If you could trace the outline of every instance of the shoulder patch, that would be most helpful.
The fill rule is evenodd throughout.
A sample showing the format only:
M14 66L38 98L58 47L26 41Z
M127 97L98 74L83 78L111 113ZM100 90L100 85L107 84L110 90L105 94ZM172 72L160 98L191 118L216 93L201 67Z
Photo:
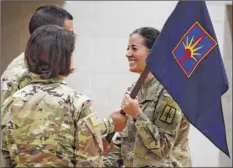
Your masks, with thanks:
M101 122L101 120L99 116L95 113L94 115L90 117L90 120L93 126L94 127L98 126Z
M183 36L172 52L174 58L181 68L187 77L188 78L189 78L205 57L209 55L207 54L212 51L217 44L217 43L213 37L204 29L200 23L196 21Z
M165 91L161 97L158 103L156 110L155 124L159 127L160 130L167 133L171 135L175 135L177 126L178 126L181 121L182 118L182 114L181 110L178 105L166 91Z
M161 114L159 119L163 122L168 124L172 124L172 122L176 114L176 110L177 112L176 108L173 107L169 105L166 105L162 113Z

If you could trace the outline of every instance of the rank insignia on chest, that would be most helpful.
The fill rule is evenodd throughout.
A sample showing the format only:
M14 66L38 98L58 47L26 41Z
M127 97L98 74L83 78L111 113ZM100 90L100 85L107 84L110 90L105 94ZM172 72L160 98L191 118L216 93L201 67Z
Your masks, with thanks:
M166 105L160 117L160 120L168 124L171 124L174 118L176 113L176 109L174 107L167 105Z
M100 117L96 114L94 116L90 117L90 120L92 124L94 127L100 124L101 122L101 121Z

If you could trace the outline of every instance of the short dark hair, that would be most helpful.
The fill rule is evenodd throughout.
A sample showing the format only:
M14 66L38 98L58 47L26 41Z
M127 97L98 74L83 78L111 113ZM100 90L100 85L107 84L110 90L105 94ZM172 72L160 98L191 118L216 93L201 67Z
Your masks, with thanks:
M144 45L149 49L151 49L155 40L156 40L160 33L160 31L152 27L142 27L140 28L139 28L133 31L130 35L131 37L134 34L138 34L142 36L144 39Z
M65 19L72 20L73 20L73 17L69 12L62 8L55 6L49 5L45 5L47 6L41 6L38 8L36 10L30 20L29 25L29 31L31 35L37 28L41 26L50 24L53 25L58 25L62 27L64 27L64 23Z
M71 58L75 45L75 36L73 32L66 30L66 29L56 25L44 25L35 30L29 38L25 52L25 57L28 68L30 72L37 74L43 79L48 79L57 77L61 76L65 76L69 75L72 71L70 68Z

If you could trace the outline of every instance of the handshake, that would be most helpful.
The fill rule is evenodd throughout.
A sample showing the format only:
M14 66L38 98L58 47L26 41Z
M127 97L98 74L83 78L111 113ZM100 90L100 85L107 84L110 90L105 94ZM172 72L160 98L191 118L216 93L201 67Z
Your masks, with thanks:
M109 117L114 121L115 127L114 132L119 132L123 131L124 127L125 128L127 120L127 116L126 115L122 115L120 112L120 110L116 110L112 112Z
M115 124L115 132L120 132L125 128L126 124L127 118L127 115L129 116L134 117L132 118L137 119L140 115L142 112L140 108L139 103L137 99L132 99L128 93L124 96L124 97L121 104L121 109L127 114L125 115L120 114L120 110L116 110L112 112L110 116L113 120Z
M137 99L132 99L129 94L126 94L123 99L121 104L121 108L126 114L127 115L123 115L119 112L122 110L116 110L111 113L110 116L114 122L115 126L115 128L114 132L122 132L124 129L125 128L128 116L130 116L134 118L135 119L137 119L140 115L142 113L140 107L139 108L139 103ZM104 137L103 140L103 146L104 150L103 154L105 155L109 153L113 147L113 143L111 140L110 144Z

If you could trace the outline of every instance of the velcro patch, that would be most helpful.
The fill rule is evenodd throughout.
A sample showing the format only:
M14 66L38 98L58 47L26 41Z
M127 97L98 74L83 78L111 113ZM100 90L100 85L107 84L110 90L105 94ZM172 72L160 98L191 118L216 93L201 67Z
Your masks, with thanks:
M90 116L90 120L92 124L95 128L97 126L101 123L101 121L100 117L96 114L94 115L91 117Z
M160 119L161 121L166 123L168 124L172 124L172 122L175 116L176 112L176 108L173 107L169 105L166 105L160 117Z

